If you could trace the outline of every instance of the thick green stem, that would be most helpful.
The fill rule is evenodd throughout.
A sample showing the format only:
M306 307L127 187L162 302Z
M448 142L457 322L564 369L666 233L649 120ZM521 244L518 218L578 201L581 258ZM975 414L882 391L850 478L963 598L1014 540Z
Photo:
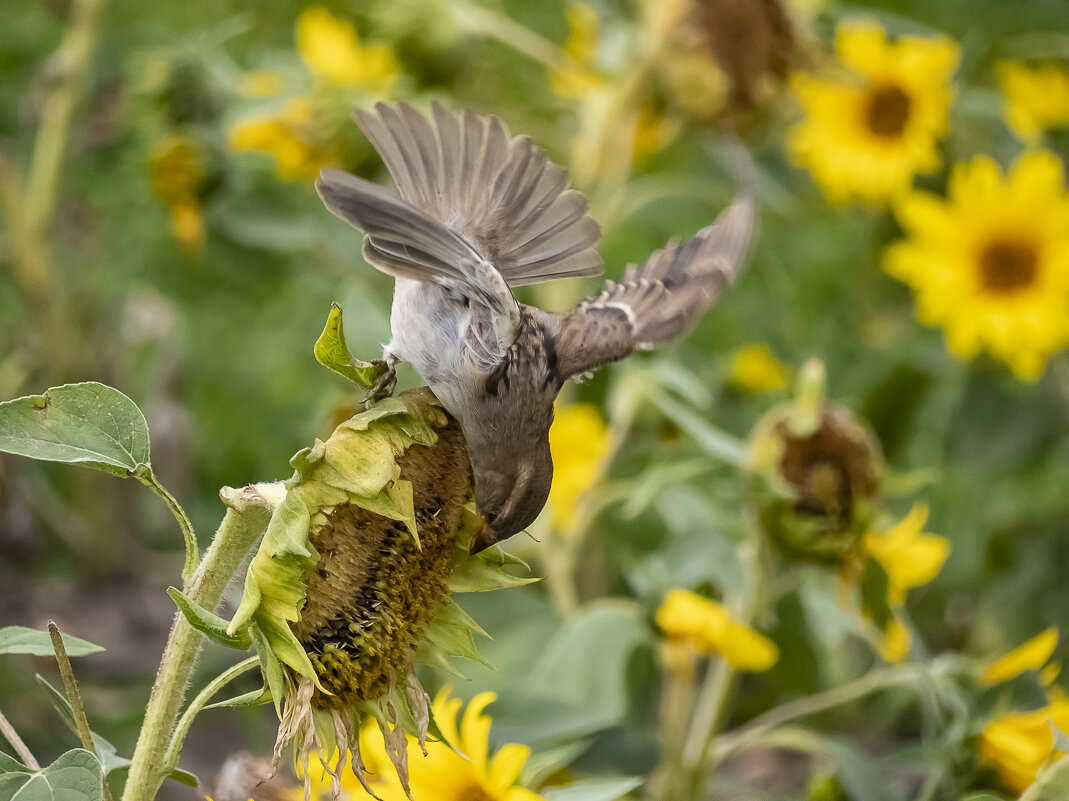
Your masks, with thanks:
M190 626L180 612L176 614L150 697L130 768L122 801L152 801L169 772L166 760L168 747L173 737L181 705L204 637ZM228 510L200 566L187 584L186 594L189 599L207 609L214 609L228 583L247 553L265 529L269 518L268 510L258 506L249 506L239 511L233 508Z
M177 500L162 484L152 470L149 469L143 473L139 472L137 476L138 480L153 491L167 506L178 523L183 535L185 550L185 560L182 575L183 580L187 587L199 560L198 546L194 528L186 513Z

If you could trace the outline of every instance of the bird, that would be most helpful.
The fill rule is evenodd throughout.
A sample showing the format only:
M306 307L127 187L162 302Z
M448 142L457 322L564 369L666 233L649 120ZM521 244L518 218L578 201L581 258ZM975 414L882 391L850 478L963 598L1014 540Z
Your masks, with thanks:
M386 371L372 392L392 393L397 361L409 362L459 424L470 452L476 510L485 521L468 546L473 555L529 527L546 504L554 472L548 438L557 396L570 378L579 379L603 365L675 339L687 331L739 273L749 249L756 214L751 179L741 180L737 197L712 223L684 242L672 242L651 254L642 267L628 266L619 281L607 280L602 291L560 314L516 301L512 288L552 279L599 274L605 266L596 248L601 233L582 194L569 186L569 176L526 136L512 136L502 119L470 110L453 111L434 101L427 117L408 104L378 102L372 110L356 109L353 118L381 157L396 186L397 196L375 183L335 169L322 170L315 189L329 211L363 231L362 252L365 262L395 278L390 341L382 351Z

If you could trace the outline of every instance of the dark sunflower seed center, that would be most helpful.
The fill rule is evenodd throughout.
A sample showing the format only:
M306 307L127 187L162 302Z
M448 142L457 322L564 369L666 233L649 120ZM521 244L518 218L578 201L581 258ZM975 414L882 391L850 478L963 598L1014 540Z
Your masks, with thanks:
M485 789L479 785L472 785L463 789L457 797L459 801L495 801L493 797Z
M871 132L879 137L892 138L902 135L909 120L911 108L911 99L900 87L889 85L877 89L870 94L865 111L866 122Z
M1011 293L1022 289L1032 284L1036 278L1038 264L1035 248L1028 243L1002 240L996 240L985 247L979 256L980 278L982 289L997 293Z

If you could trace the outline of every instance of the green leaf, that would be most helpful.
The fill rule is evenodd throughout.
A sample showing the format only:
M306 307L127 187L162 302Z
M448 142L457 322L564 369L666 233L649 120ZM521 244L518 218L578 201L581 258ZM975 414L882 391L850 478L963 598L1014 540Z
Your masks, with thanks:
M50 388L43 395L27 396L0 403L0 451L42 460L76 464L126 478L149 464L150 451L148 426L142 413L134 402L117 390L97 382L86 382Z
M103 796L103 775L100 763L90 752L83 749L74 749L63 754L51 765L41 770L0 774L0 801L11 801L17 796L19 801L100 801Z
M364 362L353 357L345 342L342 319L342 309L336 304L332 304L324 330L314 345L314 356L319 363L355 383L366 391L371 389L388 368L382 363Z
M14 771L17 772L25 772L29 769L16 759L1 751L0 752L0 774Z
M874 623L881 632L886 632L893 616L889 603L889 580L886 572L878 562L870 557L866 557L864 569L859 588L862 608L870 615Z
M577 782L566 786L547 789L542 794L546 801L615 801L643 784L644 779L640 777L628 777L630 778L597 779Z
M220 645L241 650L249 649L251 641L246 631L239 631L233 635L227 634L228 621L201 607L183 595L181 591L173 587L168 587L167 592L192 627Z
M266 638L255 624L248 629L260 661L261 671L277 713L281 718L281 701L284 690L284 675L279 661L273 652Z
M49 632L36 630L21 626L8 626L0 629L0 654L29 654L39 656L54 656L53 644ZM62 633L62 640L68 656L82 656L105 651L103 647L94 644L83 639Z
M46 694L52 706L69 730L77 736L78 732L70 704L65 694L51 684L38 673L35 677L39 685ZM130 759L119 756L114 745L91 729L90 733L95 750L105 775L109 774L113 771L129 767Z
M1039 773L1036 781L1020 796L1020 801L1063 801L1069 797L1069 756L1065 756L1054 763Z
M271 703L273 699L269 688L266 685L262 688L250 691L231 698L209 704L204 707L204 709L222 708L235 708L256 706Z

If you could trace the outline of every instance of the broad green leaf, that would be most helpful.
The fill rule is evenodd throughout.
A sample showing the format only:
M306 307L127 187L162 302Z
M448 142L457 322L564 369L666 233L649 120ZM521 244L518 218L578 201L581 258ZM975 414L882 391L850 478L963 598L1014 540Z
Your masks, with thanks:
M332 304L324 330L314 345L314 356L320 364L350 380L365 390L370 390L376 382L386 371L385 365L381 363L366 362L353 357L345 342L342 319L342 309L336 304Z
M1069 755L1053 763L1039 774L1036 781L1020 796L1020 801L1063 801L1069 797Z
M53 764L41 770L0 774L0 801L12 801L17 795L18 801L100 801L103 796L103 775L100 763L90 752L83 749L73 749L60 756Z
M0 654L29 654L39 656L55 656L51 637L48 631L41 631L21 626L8 626L0 629ZM62 640L68 656L82 656L105 651L104 648L72 635L62 634Z
M555 787L541 793L546 801L615 801L640 786L645 780L639 777L628 777L630 778L598 779L577 782L563 787Z
M16 759L1 751L0 752L0 774L14 771L17 772L25 772L29 769Z
M50 388L43 395L27 396L0 403L0 451L42 460L76 464L126 478L149 464L150 451L148 426L142 413L133 401L117 390L97 382L86 382Z
M251 641L246 631L239 631L232 635L227 634L228 621L201 607L183 595L181 591L173 587L168 587L167 592L192 627L220 645L241 650L249 649Z
M983 792L973 793L964 797L959 801L1006 801L1005 797L989 792Z

